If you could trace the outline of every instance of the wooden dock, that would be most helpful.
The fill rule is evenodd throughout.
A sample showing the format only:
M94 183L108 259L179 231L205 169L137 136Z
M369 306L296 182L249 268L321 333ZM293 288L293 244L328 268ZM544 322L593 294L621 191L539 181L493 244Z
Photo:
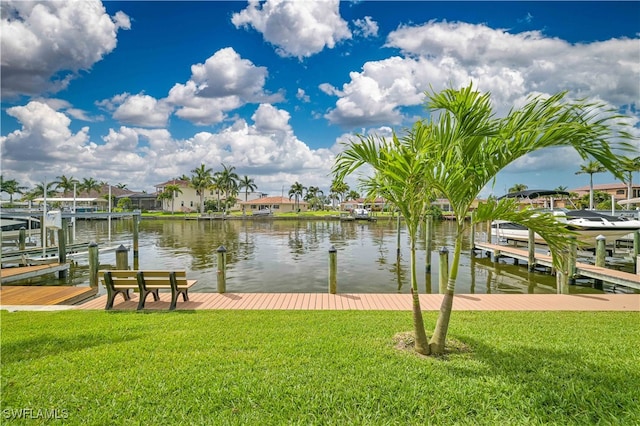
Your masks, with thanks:
M411 311L413 297L409 294L344 294L310 293L189 293L189 302L178 301L177 310L369 310ZM453 311L625 311L640 312L640 296L633 294L464 294L454 295ZM421 307L425 311L439 311L443 296L439 294L420 294ZM160 292L160 301L156 302L150 298L145 305L145 311L168 311L170 303L170 293ZM116 297L113 310L120 311L135 311L138 303L138 294L134 293L130 301L124 301L121 296ZM75 307L77 309L104 310L107 296L103 295Z
M623 286L637 290L640 290L640 274L634 274L584 263L576 262L576 275L586 277L611 283L617 286ZM493 257L498 256L509 257L521 261L528 262L529 255L528 251L511 246L500 245L485 243L475 243L475 249L491 253ZM553 267L552 256L536 252L534 255L534 264L548 267Z
M69 286L5 286L0 287L0 306L28 305L32 306L53 305L72 305L93 297L97 294L97 288Z
M32 278L51 273L55 273L64 270L68 270L70 265L67 263L50 263L52 264L37 265L21 267L3 268L0 269L0 283L4 284L16 281Z

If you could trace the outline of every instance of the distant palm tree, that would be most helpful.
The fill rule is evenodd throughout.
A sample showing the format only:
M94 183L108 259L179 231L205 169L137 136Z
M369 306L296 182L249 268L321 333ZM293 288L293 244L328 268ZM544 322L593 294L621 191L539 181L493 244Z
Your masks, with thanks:
M101 189L103 185L95 180L95 179L91 177L89 178L83 178L83 179L78 189L81 192L85 191L88 196L91 191L94 191L99 192Z
M120 189L127 189L127 187L128 185L124 183L120 183L116 184L116 187Z
M10 197L10 203L13 204L13 195L17 193L22 195L27 188L19 185L15 179L5 180L1 174L0 177L0 184L1 188L0 192L6 192Z
M513 193L527 190L528 188L528 186L524 184L515 184L510 188L508 190L509 193Z
M360 194L356 191L354 190L352 190L348 192L345 197L345 201L352 200L356 200L360 198Z
M60 188L65 193L73 191L74 187L75 187L79 184L78 180L72 177L67 177L64 175L60 175L62 176L57 176L57 180L53 182L56 186L56 188Z
M219 172L219 182L218 182L221 187L220 189L225 192L225 199L237 196L239 176L234 172L235 168L234 166L228 167L223 163L222 166L223 170ZM229 204L230 203L225 203L225 213Z
M164 187L164 192L170 194L167 198L171 200L171 209L172 215L174 212L174 202L176 194L181 193L183 192L180 186L176 184L169 184Z
M45 197L45 183L39 183L35 185L33 190L31 191L34 197L32 198ZM55 182L50 182L46 184L46 196L47 198L51 197L56 194L55 186Z
M334 179L331 184L330 191L334 194L334 198L338 200L340 204L344 200L344 195L349 192L350 188L349 185L342 181L336 180Z
M290 201L293 196L295 200L295 209L297 213L299 210L299 199L302 198L303 194L306 189L302 184L296 181L291 187L288 193Z
M590 176L589 206L589 210L593 210L594 206L593 189L593 174L606 172L607 170L603 165L596 161L590 161L580 166L580 170L574 174L589 174Z
M257 185L255 184L254 179L250 178L246 175L245 175L240 179L238 183L238 188L241 189L245 189L245 202L248 201L248 192L251 191L251 192L257 189Z
M622 169L623 171L627 172L626 182L627 186L627 200L633 198L632 194L633 188L633 173L640 171L640 156L634 158L628 157L623 157L621 161ZM630 204L627 204L626 208L629 209L630 208Z
M200 213L204 213L204 203L205 191L210 187L213 182L212 169L210 168L206 168L204 162L200 166L192 170L193 175L190 179L190 185L195 189L198 194L200 198Z

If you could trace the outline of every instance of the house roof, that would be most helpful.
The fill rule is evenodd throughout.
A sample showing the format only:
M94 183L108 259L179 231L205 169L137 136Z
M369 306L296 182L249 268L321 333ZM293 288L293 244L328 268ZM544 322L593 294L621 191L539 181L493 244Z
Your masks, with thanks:
M156 188L163 187L173 184L183 187L188 187L190 183L189 181L177 179L172 179L163 183L154 185Z
M264 197L252 200L246 201L239 201L238 204L266 204L270 205L279 204L295 204L295 200L280 196L273 196L269 197ZM300 200L298 202L299 205L304 205L309 204L304 201Z
M620 189L626 189L628 184L620 182L615 183L601 184L594 184L592 189L602 191ZM570 191L574 192L589 192L590 190L589 184L585 186L579 187ZM633 188L638 188L640 185L636 184L632 184Z
M93 190L89 192L84 191L76 193L76 198L96 198L104 196L109 194L109 185L104 185L97 191ZM111 195L117 197L125 195L133 194L134 192L127 189L124 189L113 186L111 186ZM73 198L73 191L67 191L62 194L62 198Z

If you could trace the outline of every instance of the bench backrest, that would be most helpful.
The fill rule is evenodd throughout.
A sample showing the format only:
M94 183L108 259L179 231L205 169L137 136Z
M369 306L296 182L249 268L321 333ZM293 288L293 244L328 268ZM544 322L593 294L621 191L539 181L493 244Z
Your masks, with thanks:
M175 275L175 282L177 286L187 286L186 271L146 270L141 271L131 270L108 270L106 271L100 271L102 275L105 286L130 285L137 285L141 287L167 286L171 285L171 275Z
M99 271L101 276L105 287L112 288L119 285L133 286L137 286L138 284L136 271L116 270L108 270L106 271Z

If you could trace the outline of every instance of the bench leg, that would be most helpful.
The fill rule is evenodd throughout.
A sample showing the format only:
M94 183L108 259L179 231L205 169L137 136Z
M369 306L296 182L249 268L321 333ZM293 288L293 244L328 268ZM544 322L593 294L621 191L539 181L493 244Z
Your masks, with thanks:
M113 307L114 302L117 295L118 294L122 294L125 301L129 301L131 298L129 294L129 289L125 289L127 290L119 290L112 292L108 292L108 297L106 305L105 310L111 310Z
M178 289L177 291L172 288L172 298L170 308L170 310L175 310L179 296L180 296L181 293L183 297L183 301L187 302L189 300L187 292L189 290L185 289Z

